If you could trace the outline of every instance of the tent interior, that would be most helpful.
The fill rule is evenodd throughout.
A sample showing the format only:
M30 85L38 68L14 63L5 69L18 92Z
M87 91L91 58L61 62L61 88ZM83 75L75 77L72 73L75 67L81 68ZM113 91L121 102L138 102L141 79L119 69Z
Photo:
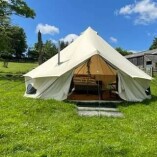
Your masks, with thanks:
M68 99L71 100L118 100L120 99L118 95L118 87L117 70L115 69L104 60L99 54L93 56L85 62L80 65L75 69L73 77L71 82Z

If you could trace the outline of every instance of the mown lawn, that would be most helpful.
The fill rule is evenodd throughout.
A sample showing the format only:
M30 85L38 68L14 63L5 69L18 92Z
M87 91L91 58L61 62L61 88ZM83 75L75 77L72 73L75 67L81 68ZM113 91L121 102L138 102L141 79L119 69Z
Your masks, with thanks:
M9 68L4 68L3 66L3 62L0 62L0 73L4 73L17 74L25 73L29 71L31 69L35 68L37 65L37 63L21 63L9 62L8 67Z
M23 96L25 88L23 79L17 79L9 80L5 77L1 76L0 79L0 156L9 157L61 157L59 156L68 157L115 157L127 156L148 157L157 156L157 79L152 81L152 92L153 96L152 100L147 100L142 103L124 103L118 106L125 117L121 118L93 117L78 117L75 105L73 104L51 100L39 100L24 98Z

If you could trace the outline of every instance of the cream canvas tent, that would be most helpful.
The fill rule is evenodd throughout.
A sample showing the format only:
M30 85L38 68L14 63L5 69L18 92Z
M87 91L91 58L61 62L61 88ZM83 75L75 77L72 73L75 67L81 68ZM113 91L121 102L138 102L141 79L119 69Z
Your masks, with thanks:
M68 98L71 92L75 91L75 87L81 91L89 87L90 87L91 94L96 94L95 93L97 86L99 89L99 93L107 90L109 85L116 83L116 94L122 99L128 101L141 101L147 98L151 97L149 89L150 85L150 82L152 78L135 66L120 54L98 35L98 33L89 27L89 28L82 33L76 40L67 47L60 52L60 64L58 64L58 55L56 55L41 65L24 75L25 79L26 89L25 96L34 98L53 99L60 100L64 100ZM84 95L90 94L90 93L84 93Z

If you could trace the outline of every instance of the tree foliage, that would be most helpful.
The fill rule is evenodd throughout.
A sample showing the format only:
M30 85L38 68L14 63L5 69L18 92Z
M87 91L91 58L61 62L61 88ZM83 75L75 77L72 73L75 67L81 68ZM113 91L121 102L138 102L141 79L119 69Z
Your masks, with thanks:
M11 35L11 39L13 39L11 43L12 48L14 51L13 55L18 59L19 59L24 55L22 54L26 51L27 47L26 39L26 35L23 28L21 28L17 26L12 26L14 27L11 27L12 34Z
M15 14L16 15L28 18L33 18L35 17L35 13L33 9L30 8L24 0L0 0L0 56L5 60L9 59L13 54L17 57L21 57L23 50L24 52L27 46L26 43L26 36L23 29L15 26L11 26L11 21L10 19L11 15Z
M49 59L55 55L56 55L58 51L56 45L54 43L53 44L51 40L47 40L44 44L41 39L41 42L36 43L35 42L34 47L28 49L28 58L33 60L37 60L38 58L38 63L40 64L41 64L45 61ZM41 59L40 62L41 63L39 63L39 59ZM41 45L39 44L42 44L42 47L40 47ZM39 39L41 38L38 38L39 42L40 41Z
M7 31L6 31L2 29L3 32L0 32L0 51L1 57L3 54L3 58L5 55L6 57L11 55L14 55L17 59L18 57L18 59L22 57L23 53L24 52L25 52L27 47L26 40L26 36L24 31L23 28L21 28L17 26L9 26L11 27L7 27Z
M35 13L33 9L30 8L24 0L0 0L0 18L2 18L13 15L14 14L20 16L22 16L28 18L33 18L35 17Z
M119 47L116 48L116 49L121 55L125 56L131 54L132 54L132 52L128 52L128 51L123 49Z
M62 50L70 44L68 42L60 41L60 50Z
M38 33L38 41L35 45L35 49L37 50L38 54L38 64L40 65L44 62L44 58L42 57L44 57L43 44L42 39L42 35L40 31Z
M34 46L33 47L28 49L28 53L27 54L29 59L36 60L37 60L38 57L38 62L39 66L41 64L52 57L58 53L58 49L56 45L57 44L55 44L50 40L46 40L46 41L44 44L42 40L42 35L40 31L41 30L39 30L37 38L38 38L38 42L34 44ZM68 42L60 41L60 50L62 50L70 44Z
M11 51L11 41L12 41L11 37L12 31L11 33L10 28L12 27L8 26L7 27L3 28L5 27L0 27L0 52L4 51L2 52L7 51L5 52L10 51Z
M37 61L39 56L38 52L35 47L29 47L28 50L27 55L29 59Z
M54 43L53 44L51 40L47 40L44 45L44 51L43 49L44 53L44 60L46 60L50 59L50 58L58 53L58 51L55 44Z
M157 38L156 36L153 40L153 42L150 47L149 50L157 49Z

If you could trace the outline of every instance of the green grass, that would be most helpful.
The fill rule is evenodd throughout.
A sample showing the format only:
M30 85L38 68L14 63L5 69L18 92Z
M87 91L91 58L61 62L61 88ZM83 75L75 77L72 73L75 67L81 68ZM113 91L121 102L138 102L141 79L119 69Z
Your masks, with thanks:
M77 115L77 111L75 105L70 103L60 102L53 100L45 100L24 98L23 96L25 88L23 80L15 78L11 81L6 78L1 77L0 80L0 156L9 157L69 157L122 157L120 156L129 157L135 156L140 157L150 157L157 156L157 83L157 79L152 81L152 89L153 97L151 100L147 100L141 103L124 103L118 106L125 117L121 118L93 117L81 117Z
M6 73L17 74L21 74L22 72L22 74L27 72L31 69L35 68L37 65L36 63L21 63L9 62L8 67L9 68L4 68L3 66L3 62L0 62L0 73Z

